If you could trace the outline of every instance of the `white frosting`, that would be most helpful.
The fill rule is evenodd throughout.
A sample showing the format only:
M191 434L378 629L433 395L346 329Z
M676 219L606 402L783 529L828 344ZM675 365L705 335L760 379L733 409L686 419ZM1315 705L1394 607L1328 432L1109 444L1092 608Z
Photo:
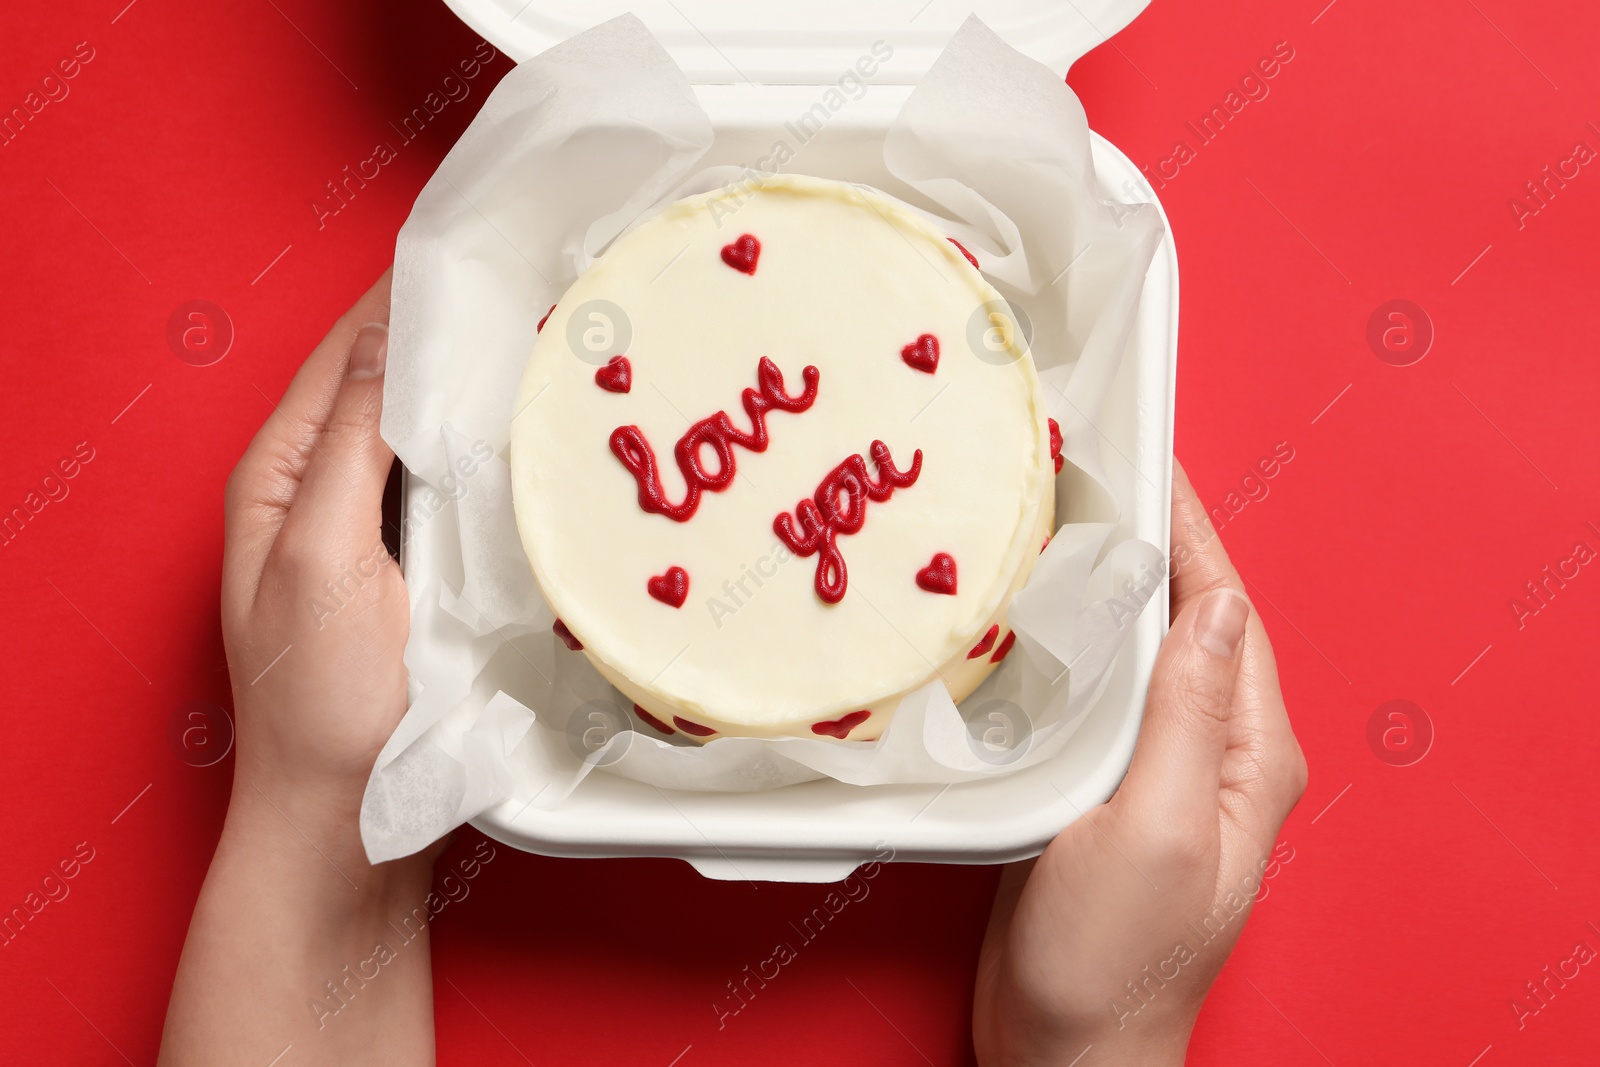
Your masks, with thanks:
M510 435L513 488L522 540L544 597L603 675L656 718L669 724L675 715L718 732L754 736L816 736L811 726L866 709L872 714L847 734L853 740L879 736L900 696L940 676L959 701L992 669L992 653L969 659L968 652L995 625L1003 643L1005 608L1030 571L1053 517L1053 461L1040 385L1021 338L985 329L1001 298L946 237L893 199L846 184L802 177L781 177L679 201L626 234L568 289L542 329L522 381ZM766 412L767 450L730 449L737 475L724 491L703 493L694 517L682 522L641 509L636 478L611 450L613 430L636 425L653 450L665 498L676 505L687 491L673 448L690 426L722 411L741 433L752 429L740 395L757 387L760 358L773 360L791 397L802 393L804 367L818 368L817 395L808 410ZM868 503L860 531L837 536L849 581L838 603L825 603L814 586L819 556L797 556L782 544L773 527L849 456L861 455L871 476L873 441L883 441L901 472L923 453L917 480ZM649 595L646 583L672 566L688 572L688 597L678 609ZM927 592L915 578L941 552L957 562L956 595ZM926 333L939 339L940 357L931 375L908 365L901 350ZM729 267L720 250L747 233L761 242L753 274ZM596 371L619 352L631 365L629 392L608 391L596 383ZM718 461L707 446L701 463L714 474Z

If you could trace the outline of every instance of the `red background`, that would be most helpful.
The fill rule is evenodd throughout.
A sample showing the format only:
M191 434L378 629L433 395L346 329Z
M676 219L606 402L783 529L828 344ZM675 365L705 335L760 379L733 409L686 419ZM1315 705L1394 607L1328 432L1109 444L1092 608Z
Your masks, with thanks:
M1098 129L1140 163L1153 165L1282 40L1295 58L1162 189L1183 264L1177 453L1213 505L1283 441L1295 456L1222 531L1276 642L1288 702L1311 765L1311 789L1282 833L1292 849L1208 1003L1193 1044L1192 1063L1509 1065L1593 1062L1600 1031L1600 975L1583 971L1519 1029L1510 999L1581 940L1600 948L1594 763L1598 565L1585 567L1520 624L1509 602L1581 540L1600 550L1595 403L1600 166L1586 166L1521 223L1507 203L1582 140L1600 148L1599 19L1589 5L1349 0L1157 2L1125 32L1081 61L1071 78ZM0 508L8 512L83 440L95 457L0 553L6 724L0 759L0 906L9 911L81 840L97 850L65 900L48 906L0 956L0 1061L150 1064L185 926L221 820L232 761L196 769L174 757L166 726L185 701L229 702L216 613L224 477L305 353L384 266L412 198L509 62L501 58L321 230L309 202L428 94L477 41L439 2L100 0L9 7L0 18L0 108L9 110L84 39L95 57L0 155L4 393ZM441 1063L936 1063L970 1063L967 1006L993 869L893 867L720 1033L708 1004L822 898L821 887L707 883L678 861L567 861L501 851L434 931L438 1044ZM173 357L165 325L178 304L200 297L224 307L238 335L223 361L200 369ZM1398 368L1377 359L1365 336L1374 308L1399 297L1422 306L1437 335L1422 362ZM1392 698L1418 703L1437 734L1424 760L1401 768L1380 760L1366 738L1369 716ZM631 918L628 941L602 933L604 924Z

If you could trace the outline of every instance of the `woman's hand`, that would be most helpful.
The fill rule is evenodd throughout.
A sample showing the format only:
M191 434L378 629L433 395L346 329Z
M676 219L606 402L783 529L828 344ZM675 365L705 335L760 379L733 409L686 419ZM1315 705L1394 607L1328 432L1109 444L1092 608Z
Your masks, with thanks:
M238 729L234 785L225 827L196 908L176 978L161 1050L162 1064L266 1064L293 1052L287 1063L432 1064L433 1032L426 907L433 852L374 867L367 862L358 831L361 800L373 760L406 710L407 598L401 575L380 541L381 499L393 456L378 434L386 354L390 279L387 272L313 351L235 469L227 488L222 617Z
M1003 874L980 960L974 1011L974 1041L984 1065L1067 1064L1092 1045L1094 1064L1181 1065L1200 1005L1236 941L1273 858L1276 835L1306 786L1306 765L1287 718L1269 640L1180 466L1174 475L1172 627L1158 654L1133 764L1115 796L1061 832L1037 860L1010 865Z
M378 752L406 711L406 677L402 659L410 621L404 582L381 540L381 496L394 455L378 434L387 347L388 273L340 321L305 362L227 482L222 619L238 726L237 788L258 789L270 796L289 789L359 800Z

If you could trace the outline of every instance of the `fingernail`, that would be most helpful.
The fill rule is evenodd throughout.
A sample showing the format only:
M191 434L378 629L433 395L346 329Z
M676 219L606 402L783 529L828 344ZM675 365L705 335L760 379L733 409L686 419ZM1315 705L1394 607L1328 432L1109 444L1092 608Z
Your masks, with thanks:
M1232 589L1219 589L1209 594L1201 603L1196 625L1196 641L1213 655L1229 660L1233 658L1242 639L1249 614L1249 603L1243 595Z
M379 323L372 323L362 328L355 339L349 360L348 377L353 380L363 380L378 377L384 373L387 353L388 333L387 327Z

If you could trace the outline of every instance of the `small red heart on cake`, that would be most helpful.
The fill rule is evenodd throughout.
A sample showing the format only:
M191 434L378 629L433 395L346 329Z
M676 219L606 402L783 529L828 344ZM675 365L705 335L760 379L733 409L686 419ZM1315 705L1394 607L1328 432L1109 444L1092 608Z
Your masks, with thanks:
M848 714L837 720L814 723L811 730L818 735L829 736L842 740L847 738L848 734L858 725L865 721L870 715L870 710L860 710Z
M597 369L594 377L597 385L608 391L626 394L631 390L631 364L625 356L619 355L612 357L606 365Z
M998 663L1005 659L1011 650L1016 640L1016 633L1014 630L1007 633L1005 638L995 650L990 660L991 663Z
M684 732L697 736L709 736L717 732L714 728L687 720L680 716L673 716L673 722Z
M955 561L950 554L941 552L934 555L930 564L916 572L916 582L919 587L929 592L938 594L955 595L957 591L957 578Z
M554 633L566 646L570 651L582 651L584 647L561 619L556 619L552 627Z
M687 597L689 576L683 568L673 565L662 575L650 577L647 582L647 588L650 596L674 608L681 608Z
M922 334L914 342L903 347L901 351L902 358L906 364L917 370L932 374L936 371L939 360L940 350L938 339L933 334Z
M1059 474L1063 468L1064 460L1061 454L1064 440L1059 424L1054 418L1048 418L1048 424L1050 448L1051 455L1054 460L1055 471Z
M999 633L999 627L996 623L988 629L983 637L967 655L967 659L974 659L989 653L994 646Z
M672 727L658 719L635 702L633 709L637 716L644 722L662 734L671 735L675 733Z
M557 305L553 304L543 317L539 320L536 326L536 333L540 333L553 312Z
M754 275L761 249L760 241L751 234L744 234L721 249L721 257L724 263L737 270L750 275Z

